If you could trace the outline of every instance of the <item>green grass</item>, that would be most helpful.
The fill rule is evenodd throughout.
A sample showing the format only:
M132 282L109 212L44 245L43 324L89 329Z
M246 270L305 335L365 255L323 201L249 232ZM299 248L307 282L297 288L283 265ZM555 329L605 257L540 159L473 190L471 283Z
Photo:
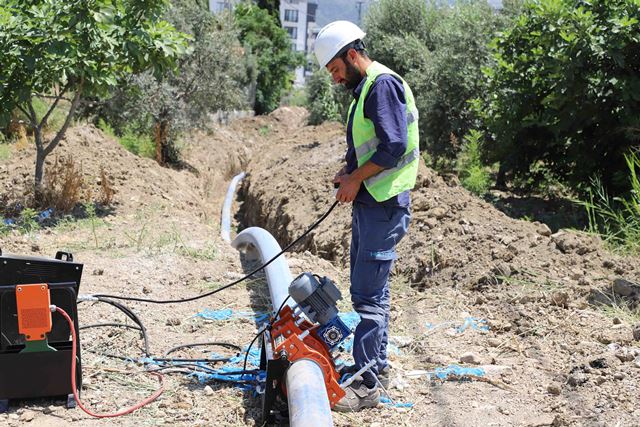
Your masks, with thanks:
M489 168L483 165L480 156L480 146L483 136L482 132L475 130L471 130L465 137L465 142L460 153L456 161L456 170L460 178L462 186L471 192L482 197L489 189L491 184L491 177Z
M112 126L103 119L99 119L98 126L103 132L107 136L117 139L120 144L126 149L132 153L140 156L153 159L155 156L156 151L155 142L147 135L140 134L130 130L126 130L124 134L120 137L117 136Z
M60 101L49 117L46 124L45 129L53 131L57 131L61 128L65 121L69 111L68 103L65 101ZM38 120L41 120L47 112L53 100L47 100L33 96L32 100L32 104ZM26 123L30 123L30 120L22 112L18 112L17 119L25 121Z
M588 200L575 202L585 208L589 219L589 231L599 235L613 250L627 254L640 255L640 156L637 151L625 156L628 168L629 179L631 186L631 192L625 197L610 197L604 188L599 179L593 179L588 195Z
M11 154L11 148L9 144L0 142L0 161L5 161L9 159Z

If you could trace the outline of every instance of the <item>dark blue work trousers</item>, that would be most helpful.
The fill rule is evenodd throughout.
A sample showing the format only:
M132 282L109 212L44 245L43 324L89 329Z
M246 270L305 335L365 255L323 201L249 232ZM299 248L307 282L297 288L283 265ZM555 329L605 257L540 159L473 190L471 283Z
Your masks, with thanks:
M394 261L397 257L395 247L407 232L411 216L409 207L378 204L366 204L354 201L352 211L352 237L350 253L350 290L353 307L361 319L355 330L354 337L353 354L355 366L359 369L374 359L378 361L372 369L375 373L387 366L387 352L390 306L389 274ZM364 377L366 383L371 383L373 378L367 372Z

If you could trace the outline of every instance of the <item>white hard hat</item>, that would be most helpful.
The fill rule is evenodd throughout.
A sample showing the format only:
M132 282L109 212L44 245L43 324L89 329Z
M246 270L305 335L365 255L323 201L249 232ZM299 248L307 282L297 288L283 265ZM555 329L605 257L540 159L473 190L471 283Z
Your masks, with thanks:
M366 35L358 26L348 21L335 21L328 24L321 29L315 41L315 47L314 49L316 57L320 66L324 67L346 46L350 43L356 40L361 39Z

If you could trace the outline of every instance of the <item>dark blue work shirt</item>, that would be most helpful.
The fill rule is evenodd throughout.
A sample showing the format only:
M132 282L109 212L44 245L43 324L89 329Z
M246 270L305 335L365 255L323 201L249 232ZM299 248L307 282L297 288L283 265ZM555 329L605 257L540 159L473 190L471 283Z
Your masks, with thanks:
M393 168L406 151L408 140L405 93L402 83L390 74L381 74L371 86L364 104L364 116L373 122L376 134L380 142L376 151L370 159L374 164L387 168ZM389 206L401 206L406 207L410 205L409 191L405 191L383 202L377 202L363 184L354 200L369 205L380 203ZM354 107L348 119L347 130L347 152L345 158L347 165L347 173L352 173L358 166L355 151L352 131L355 109ZM356 103L361 95L366 79L363 79L353 92Z

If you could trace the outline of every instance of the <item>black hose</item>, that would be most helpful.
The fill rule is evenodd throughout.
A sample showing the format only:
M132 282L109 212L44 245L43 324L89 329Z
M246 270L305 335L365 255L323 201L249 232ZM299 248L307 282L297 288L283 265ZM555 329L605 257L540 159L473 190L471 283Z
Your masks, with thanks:
M235 285L247 279L257 272L262 270L272 263L276 259L305 237L316 227L323 221L326 219L339 202L335 201L329 209L299 237L283 249L276 255L264 264L249 273L243 277L212 291L206 293L183 299L163 300L156 300L144 298L119 296L115 295L101 294L92 295L97 298L107 298L131 301L146 302L148 303L163 304L179 303L192 301L210 296Z

